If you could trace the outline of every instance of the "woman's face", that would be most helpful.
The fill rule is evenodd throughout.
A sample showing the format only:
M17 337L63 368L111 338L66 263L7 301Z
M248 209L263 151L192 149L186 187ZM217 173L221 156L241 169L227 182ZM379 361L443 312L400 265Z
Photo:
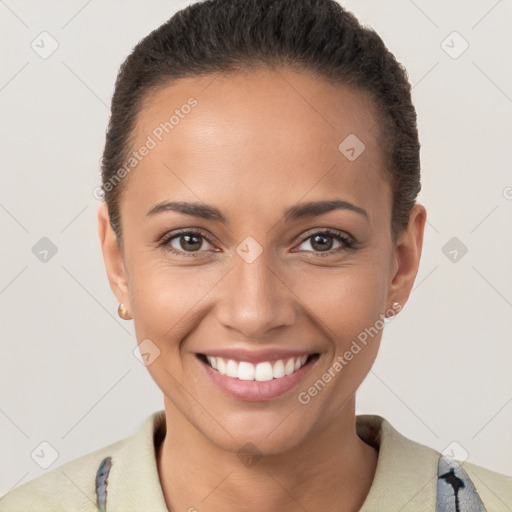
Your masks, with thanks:
M137 339L148 358L148 370L165 395L166 411L179 416L217 445L233 451L249 440L262 452L275 453L286 450L325 429L354 398L354 394L372 366L378 350L385 313L395 301L404 305L412 286L420 257L424 219L422 206L414 209L409 228L393 243L390 229L392 196L385 169L377 118L372 103L363 95L310 76L284 68L180 80L152 95L138 117L133 149L139 152L137 167L128 176L120 207L125 256L121 256L104 207L99 210L100 234L111 287L134 319ZM231 372L241 372L242 379L226 376L211 368L199 354L224 356ZM296 373L288 362L291 357L316 354ZM237 362L253 362L258 378L268 378L269 369L286 376L265 381L250 380L253 366ZM164 203L196 204L179 212Z

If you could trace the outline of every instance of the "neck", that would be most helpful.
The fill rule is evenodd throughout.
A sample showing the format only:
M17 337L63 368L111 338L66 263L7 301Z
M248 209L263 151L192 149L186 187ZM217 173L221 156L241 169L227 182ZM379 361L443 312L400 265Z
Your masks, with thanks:
M222 449L201 434L167 400L165 405L167 433L158 450L157 459L159 476L169 512L203 510L228 512L241 510L240 504L244 503L243 512L270 511L289 512L301 509L310 510L334 510L348 512L360 510L371 486L377 465L378 452L358 437L355 426L355 400L354 397L335 420L300 444L283 453L263 456L254 463L242 464L236 454Z

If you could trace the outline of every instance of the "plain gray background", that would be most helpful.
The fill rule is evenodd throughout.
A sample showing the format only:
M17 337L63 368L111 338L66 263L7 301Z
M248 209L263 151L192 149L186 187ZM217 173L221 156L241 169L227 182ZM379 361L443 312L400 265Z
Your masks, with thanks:
M0 364L0 495L44 472L33 453L59 454L49 469L132 434L148 414L164 407L161 393L132 351L137 347L132 324L116 317L117 302L109 288L97 235L96 214L99 203L92 190L100 184L99 165L115 77L121 63L140 39L191 1L40 1L0 0L0 43L2 47L0 86L2 160L0 184L0 228L2 233L0 276L1 355ZM512 390L510 329L512 314L512 241L510 235L512 215L512 185L510 144L512 133L512 86L511 33L512 5L510 1L354 0L343 2L361 21L374 27L409 72L418 114L422 155L423 189L418 200L427 207L428 215L423 256L415 287L404 310L385 330L377 362L359 391L358 413L382 414L405 436L442 451L454 445L456 455L499 472L512 475ZM58 251L44 263L32 251L43 236L52 241ZM31 47L50 50L55 39L58 49L45 59Z

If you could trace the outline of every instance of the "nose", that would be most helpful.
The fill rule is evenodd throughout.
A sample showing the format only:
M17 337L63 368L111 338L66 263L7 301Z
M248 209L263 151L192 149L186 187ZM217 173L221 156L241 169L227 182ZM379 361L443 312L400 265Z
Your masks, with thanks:
M297 313L297 305L293 291L286 282L283 275L270 266L269 259L264 251L255 260L249 263L240 257L234 256L234 266L223 280L222 285L222 297L216 307L218 321L226 328L237 332L242 339L268 340L270 336L275 336L277 328L291 326L295 321Z

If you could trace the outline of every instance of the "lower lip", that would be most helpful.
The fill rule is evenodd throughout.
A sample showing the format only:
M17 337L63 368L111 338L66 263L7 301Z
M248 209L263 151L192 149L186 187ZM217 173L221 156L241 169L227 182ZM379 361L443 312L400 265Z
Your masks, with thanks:
M196 356L196 358L213 382L224 392L230 396L243 400L250 401L263 401L275 399L294 388L306 375L319 358L313 358L298 370L291 374L283 377L266 381L247 381L234 378L223 375Z

